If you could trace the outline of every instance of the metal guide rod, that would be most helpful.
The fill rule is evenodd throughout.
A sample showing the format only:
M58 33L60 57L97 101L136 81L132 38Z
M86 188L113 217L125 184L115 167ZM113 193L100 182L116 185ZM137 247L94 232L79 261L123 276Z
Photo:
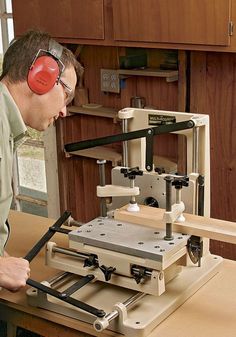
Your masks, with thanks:
M54 246L52 247L52 251L53 253L57 253L64 254L70 256L75 257L81 260L85 260L85 259L89 258L89 254L86 254L71 250L71 249L59 247L58 246ZM140 271L138 267L136 267L132 266L131 271L132 273L136 274ZM147 270L145 270L144 273L145 276L151 277L152 273L151 271ZM69 273L63 273L66 274L71 274ZM51 281L48 282L51 284ZM97 258L96 261L98 262ZM62 277L61 275L60 277Z
M127 309L132 305L136 303L139 300L145 296L147 294L139 292L133 296L132 296L126 300L122 303ZM108 314L105 315L104 319L109 322L109 323L119 315L119 311L116 309L114 310ZM94 326L97 331L101 331L104 329L102 324L98 321L100 320L96 320L94 324Z
M100 186L105 186L105 166L106 160L97 160L97 164L99 165L99 178ZM106 199L105 197L101 197L100 200L100 212L102 217L106 217L107 215Z
M94 315L98 317L103 317L105 316L105 312L101 309L94 308L94 307L89 305L74 298L70 297L62 298L60 292L43 284L38 282L31 279L28 279L27 284L33 287L50 295L54 297L62 300L70 304Z
M84 260L84 259L89 257L89 254L85 254L74 251L67 248L64 248L56 246L57 247L52 247L52 252L60 253L63 254L74 257L79 258Z
M199 169L199 127L195 127L194 129L193 127L193 150L192 167L192 172L197 173L198 173Z
M166 210L167 212L171 212L172 208L172 183L173 179L171 176L167 176L166 178L165 176L166 184ZM173 240L172 229L172 223L166 223L166 236L163 238L166 240Z
M204 181L205 179L203 175L199 175L198 180L198 213L196 214L203 216L204 216Z
M69 275L71 275L71 273L67 272L64 272L60 273L54 276L48 280L47 281L50 285L51 287L63 280Z
M92 281L95 277L95 276L90 274L88 275L83 277L76 282L72 285L66 289L61 293L59 294L60 298L67 298L85 285Z
M128 167L128 143L127 141L123 141L123 145L122 143L123 149L123 163L122 163L124 167ZM127 119L123 119L122 122L122 131L123 133L127 133L128 131L128 121Z
M193 154L192 161L192 172L195 173L199 173L199 127L195 127L193 130L193 146L192 150ZM196 182L195 197L195 201L196 199L195 205L194 214L198 214L198 201L199 203L198 196L199 196L198 193L199 188L198 179Z

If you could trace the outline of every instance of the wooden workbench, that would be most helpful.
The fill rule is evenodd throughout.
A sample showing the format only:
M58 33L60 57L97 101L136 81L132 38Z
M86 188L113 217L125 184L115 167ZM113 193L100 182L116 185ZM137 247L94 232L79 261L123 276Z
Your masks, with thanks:
M236 307L236 262L227 260L224 260L222 271L214 277L155 329L148 337L212 337L234 337L236 334L236 321L235 317ZM8 337L13 337L15 331L14 326L19 326L37 333L46 337L66 337L105 336L103 337L115 336L117 337L122 335L109 331L98 333L90 325L49 311L28 306L24 289L17 293L11 293L5 290L0 291L0 319L8 322ZM52 220L15 211L11 211L10 220L12 230L10 240L8 244L8 252L17 256L24 256L54 221ZM43 251L31 264L31 278L36 279L40 281L54 274L56 271L44 266ZM61 234L57 234L57 243L62 243L64 236Z

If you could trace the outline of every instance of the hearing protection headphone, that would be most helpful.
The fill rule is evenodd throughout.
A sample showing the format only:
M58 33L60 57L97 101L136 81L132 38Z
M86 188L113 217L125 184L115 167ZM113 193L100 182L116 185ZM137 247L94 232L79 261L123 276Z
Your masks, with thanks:
M65 66L60 59L62 54L63 48L61 45L54 40L51 39L49 42L49 46L48 50L40 49L37 53L31 65L28 73L27 80L29 87L33 92L39 95L43 95L50 91L53 87L59 80L61 75L64 70Z

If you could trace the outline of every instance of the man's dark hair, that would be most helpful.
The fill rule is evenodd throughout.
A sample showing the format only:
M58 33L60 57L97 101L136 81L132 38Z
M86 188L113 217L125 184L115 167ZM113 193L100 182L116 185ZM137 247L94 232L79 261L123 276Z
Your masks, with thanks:
M1 81L6 75L11 83L15 83L27 80L28 72L33 61L39 49L48 50L49 46L49 41L52 39L49 34L36 30L32 30L27 32L22 36L18 39L14 41L10 45L5 54L2 67L2 73L0 77ZM60 59L66 68L72 66L77 70L79 65L73 53L67 48L63 47L62 55Z

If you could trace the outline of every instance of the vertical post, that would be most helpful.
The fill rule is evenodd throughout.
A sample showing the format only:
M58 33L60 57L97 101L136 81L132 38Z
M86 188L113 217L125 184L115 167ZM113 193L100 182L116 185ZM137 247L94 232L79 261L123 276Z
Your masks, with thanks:
M128 141L123 141L123 145L122 143L123 149L123 163L122 163L124 167L128 167ZM123 133L127 133L128 129L128 124L127 119L122 119L122 131Z
M193 135L193 147L192 152L193 150L192 167L192 172L195 173L199 173L199 127L195 127L192 129Z
M198 174L199 172L199 127L195 127L192 129L193 135L193 143L192 154L193 152L192 159L192 172ZM199 183L197 178L196 182L195 195L195 205L194 214L198 214L198 204L199 202L198 197Z
M190 86L189 88L189 62L190 64L188 52L179 49L178 54L178 111L184 112L189 111L188 103ZM179 174L187 174L187 145L186 136L178 134L178 159L177 170Z
M106 160L97 160L97 164L99 164L99 180L100 186L105 186L105 166ZM100 201L100 213L102 217L106 217L107 215L106 202L106 198L102 197Z
M171 176L167 176L165 177L166 183L166 210L167 212L171 212L172 208L172 183L173 179ZM168 241L173 240L172 231L172 223L166 223L166 236L163 238Z

